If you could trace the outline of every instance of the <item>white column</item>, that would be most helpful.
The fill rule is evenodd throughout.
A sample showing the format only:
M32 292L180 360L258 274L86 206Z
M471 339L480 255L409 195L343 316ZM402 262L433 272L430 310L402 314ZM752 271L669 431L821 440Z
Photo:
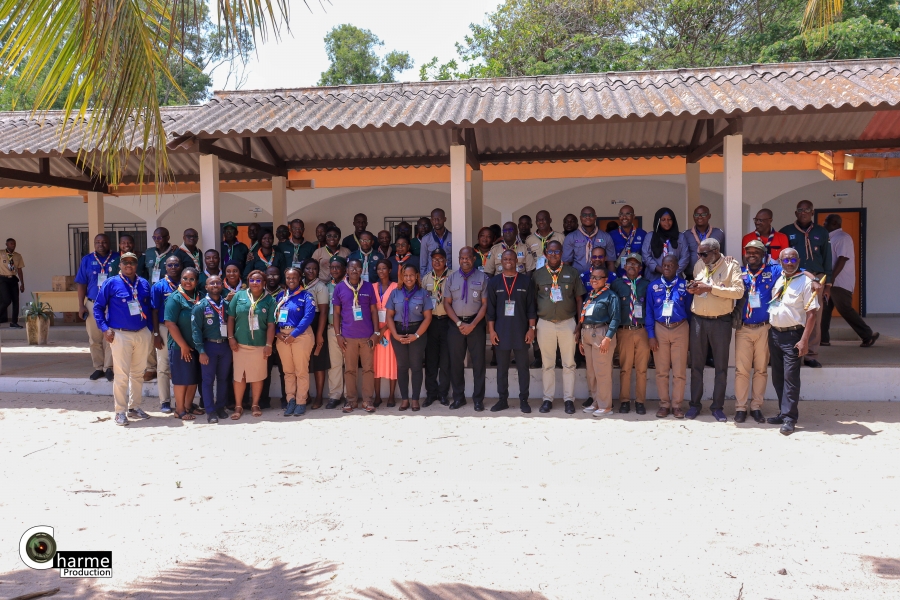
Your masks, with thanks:
M87 192L88 208L88 223L90 242L89 240L90 248L93 248L93 241L96 236L105 231L104 204L104 194L101 192ZM117 246L111 240L111 248L117 252Z
M200 199L201 205L200 210L201 216L200 247L206 249L219 249L220 233L219 168L218 157L214 155L206 155L200 154Z
M466 193L466 147L461 145L450 145L451 171L450 185L451 195L451 225L453 254L452 265L457 266L457 258L459 250L465 246L470 245L472 216L472 204Z
M473 238L484 224L483 209L484 202L483 183L483 170L473 170L470 176L471 180L470 184L471 192L471 225L470 229L471 235ZM473 244L475 239L472 239Z
M723 173L724 181L723 189L724 193L723 203L724 207L724 228L726 243L723 253L729 256L741 257L742 221L742 135L733 135L724 137L724 153L723 157L724 167Z
M693 226L693 215L695 208L701 204L700 189L700 167L699 163L686 163L685 175L686 195L686 211L685 218L683 222L682 230L685 230Z
M273 229L279 226L287 223L287 177L273 176L272 181L272 207Z

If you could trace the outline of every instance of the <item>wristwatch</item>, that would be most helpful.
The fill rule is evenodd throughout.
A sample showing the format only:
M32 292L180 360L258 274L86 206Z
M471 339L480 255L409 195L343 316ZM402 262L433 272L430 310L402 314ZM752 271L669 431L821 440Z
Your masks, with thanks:
M534 331L536 331L536 326L532 325L531 327L530 325L530 329Z
M457 327L460 327L463 323L463 321L461 320L457 320L455 324L456 324Z
M420 339L420 335L417 333L413 334L415 335L416 339Z
M155 337L159 337L159 333L158 332L154 332L153 335Z

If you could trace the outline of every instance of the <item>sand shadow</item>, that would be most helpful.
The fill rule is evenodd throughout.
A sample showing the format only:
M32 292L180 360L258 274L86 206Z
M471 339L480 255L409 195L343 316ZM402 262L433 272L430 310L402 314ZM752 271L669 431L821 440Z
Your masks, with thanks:
M878 577L884 579L891 579L895 580L900 579L900 559L869 556L861 556L862 562Z
M455 600L546 600L546 596L539 592L528 590L513 591L505 590L498 590L474 586L463 583L451 583L426 585L418 582L399 582L393 581L394 590L385 591L375 588L371 588L356 591L358 597L382 600L386 598L402 598L406 600L442 600L451 598Z

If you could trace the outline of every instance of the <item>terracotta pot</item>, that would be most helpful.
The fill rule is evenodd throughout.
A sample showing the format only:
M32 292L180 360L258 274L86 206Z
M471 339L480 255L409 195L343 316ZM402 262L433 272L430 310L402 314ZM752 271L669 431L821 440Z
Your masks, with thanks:
M48 342L48 337L50 325L50 320L45 318L30 316L26 318L26 332L29 345L46 345Z

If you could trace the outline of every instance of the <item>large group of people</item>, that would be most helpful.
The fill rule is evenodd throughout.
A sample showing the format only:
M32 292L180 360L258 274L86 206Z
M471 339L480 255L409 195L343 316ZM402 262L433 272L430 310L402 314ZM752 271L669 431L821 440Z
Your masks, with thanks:
M87 323L95 379L105 376L114 381L116 424L150 416L141 409L141 382L158 380L160 410L186 421L205 414L208 422L241 419L246 409L256 418L270 406L269 389L274 367L281 373L281 409L287 418L319 408L374 412L383 404L383 383L389 389L385 407L395 407L399 388L400 411L418 411L437 402L453 411L467 404L465 368L471 366L474 411L484 411L486 367L496 364L498 400L489 411L509 410L509 369L517 367L520 411L530 413L530 368L542 369L541 414L554 410L557 370L561 371L563 411L576 413L576 366L585 365L589 395L580 408L598 418L613 414L613 371L620 368L618 413L646 414L648 368L655 367L660 404L655 416L694 419L703 411L704 367L714 368L711 415L725 423L724 403L732 335L735 341L735 421L777 424L786 436L797 422L801 363L817 369L824 306L835 306L869 347L879 337L851 310L853 249L841 235L839 215L830 216L824 228L814 224L812 203L799 202L794 222L775 232L770 210L760 211L738 257L724 256L724 232L710 225L711 211L702 205L693 212L694 227L680 231L674 211L664 207L655 214L649 232L636 226L633 207L623 205L613 226L601 228L593 207L565 217L563 232L554 231L549 211L480 230L472 245L454 250L440 207L414 224L403 222L391 231L369 232L366 214L355 215L352 234L345 236L333 221L317 225L314 240L305 239L305 223L297 218L273 232L251 224L248 245L237 239L238 226L226 222L220 248L200 250L196 229L185 229L180 246L173 244L165 227L152 232L153 247L138 257L131 236L121 236L117 253L104 233L94 238L94 252L83 258L76 280ZM762 412L770 360L779 411L766 419ZM688 365L692 375L686 411L684 406ZM834 262L832 245L841 250Z

